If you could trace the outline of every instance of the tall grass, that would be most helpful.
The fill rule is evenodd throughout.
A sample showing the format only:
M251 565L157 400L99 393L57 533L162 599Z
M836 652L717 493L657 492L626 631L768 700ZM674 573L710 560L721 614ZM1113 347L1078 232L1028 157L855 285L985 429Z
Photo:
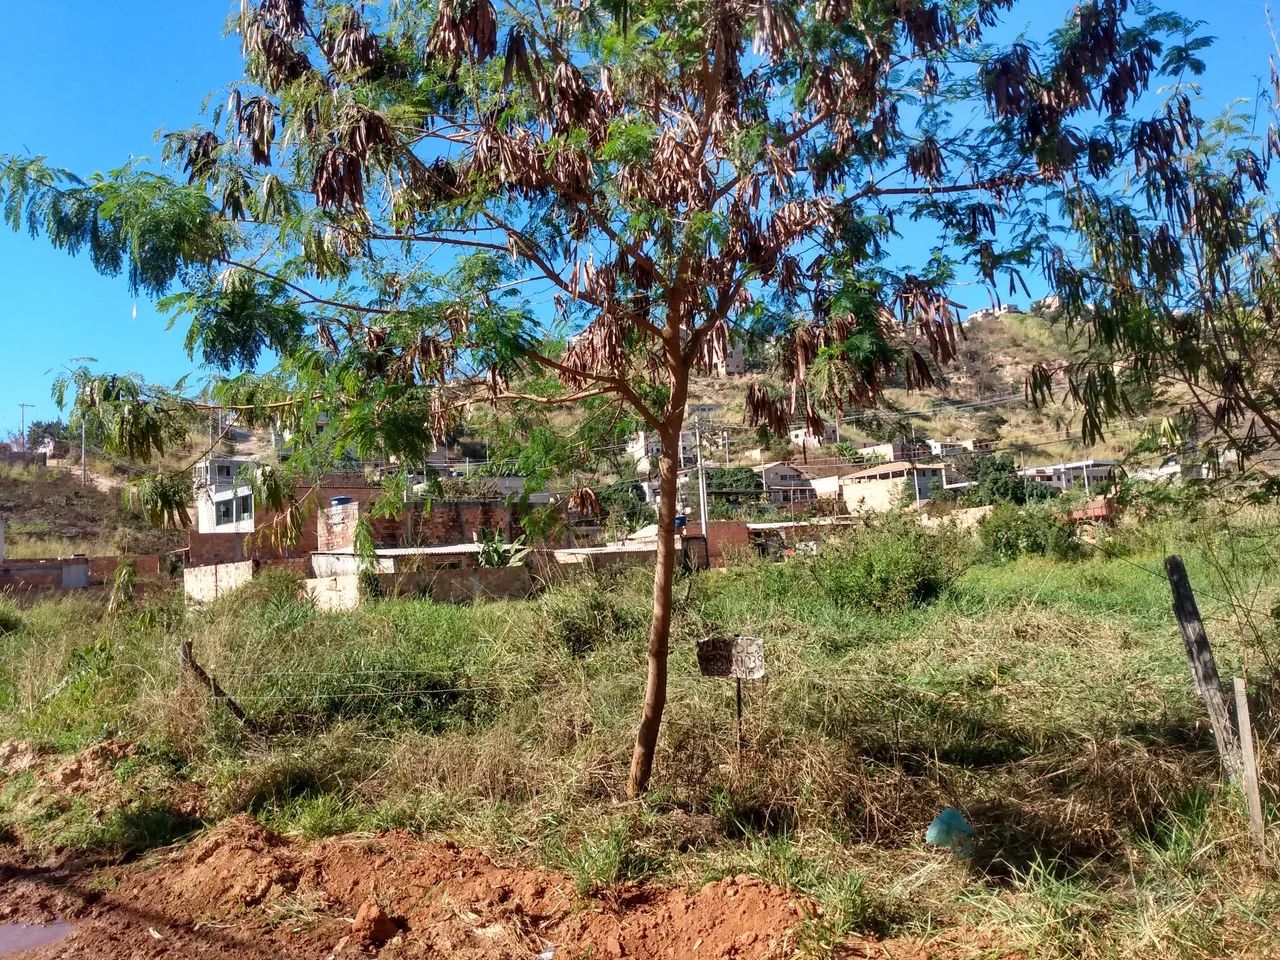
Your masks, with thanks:
M1215 786L1215 763L1159 573L1159 554L1140 541L1123 555L1063 562L1042 556L986 565L964 541L922 541L907 552L893 528L870 529L813 557L713 570L679 584L673 630L669 703L652 791L641 805L624 805L627 766L643 686L648 585L644 571L561 587L533 600L459 607L418 600L380 600L346 613L318 614L286 577L267 578L209 607L187 611L176 597L115 617L73 598L35 604L0 641L0 737L29 737L66 751L117 733L143 742L148 762L200 785L206 820L247 809L281 830L307 836L398 825L548 862L569 872L585 897L645 876L689 880L752 871L821 902L824 913L804 931L808 947L821 954L852 933L917 936L948 923L992 926L1028 956L1140 955L1151 943L1188 958L1268 929L1253 895L1236 903L1186 885L1187 870L1213 868L1239 889L1276 893L1243 855L1239 804ZM732 683L699 675L694 641L713 631L764 636L768 679L746 685L744 756L737 756ZM946 806L959 806L979 831L975 856L966 863L923 847L924 828ZM245 729L178 675L177 650L188 637L198 659L250 713ZM1240 662L1249 637L1208 594L1202 601L1225 672ZM1171 535L1158 546L1186 552L1197 584L1209 577L1204 548ZM1185 936L1190 916L1216 927L1212 938Z

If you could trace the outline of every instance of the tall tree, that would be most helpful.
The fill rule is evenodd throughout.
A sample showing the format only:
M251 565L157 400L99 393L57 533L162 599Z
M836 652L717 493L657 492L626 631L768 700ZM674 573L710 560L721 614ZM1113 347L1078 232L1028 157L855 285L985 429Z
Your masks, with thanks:
M1209 437L1247 461L1273 457L1280 446L1280 387L1275 376L1280 359L1280 209L1273 197L1272 164L1280 155L1280 77L1273 64L1270 89L1259 92L1257 113L1236 103L1223 115L1206 123L1194 115L1187 92L1177 92L1156 117L1132 124L1128 135L1134 151L1134 174L1121 191L1084 185L1061 196L1062 214L1077 242L1047 246L1041 256L1058 293L1055 307L1080 340L1077 354L1059 370L1041 367L1032 373L1031 388L1040 399L1048 395L1057 372L1065 373L1066 391L1082 410L1082 437L1087 444L1101 437L1108 421L1156 402L1181 409L1163 423L1164 438L1174 446ZM1202 40L1181 51L1192 73L1204 70L1194 55Z
M1062 3L1066 20L1039 46L1022 38L997 46L985 38L1011 0L409 0L380 8L321 0L245 0L232 25L242 39L247 70L203 126L167 135L166 153L188 182L133 165L84 182L37 159L7 158L0 176L7 216L152 294L179 287L165 305L190 318L189 350L228 373L252 368L265 348L281 358L270 374L227 376L217 396L247 417L276 416L329 445L413 460L471 404L567 404L600 397L625 407L662 441L658 540L646 689L629 778L632 795L648 786L665 702L672 600L678 445L693 373L710 369L736 326L780 328L786 392L749 391L748 421L783 434L797 418L817 434L827 412L875 404L887 381L924 386L955 353L957 307L947 292L960 270L1014 289L1049 225L1042 206L1051 193L1095 183L1102 192L1129 161L1148 158L1125 116L1154 77L1186 66L1157 36L1189 25L1147 12L1130 22L1128 0ZM181 400L156 390L138 407L151 419Z

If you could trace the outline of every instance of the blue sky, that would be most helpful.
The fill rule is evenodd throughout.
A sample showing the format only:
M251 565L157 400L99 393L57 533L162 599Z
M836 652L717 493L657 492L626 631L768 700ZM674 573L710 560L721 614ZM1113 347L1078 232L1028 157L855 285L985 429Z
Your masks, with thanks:
M236 39L223 37L223 25L231 6L226 0L110 0L7 0L0 13L0 30L8 40L0 66L0 153L36 153L83 175L122 164L131 156L159 156L156 130L186 127L197 119L203 98L240 75L241 64ZM94 357L104 369L140 372L149 379L171 382L192 369L182 349L183 329L165 330L166 321L144 296L134 300L122 278L99 277L84 258L73 259L38 240L0 228L0 437L19 429L19 403L34 404L26 418L50 418L58 413L48 393L56 370L77 357ZM1262 0L1166 0L1163 6L1209 22L1204 31L1219 38L1207 56L1203 112L1213 114L1235 97L1252 97L1267 74L1272 46ZM1009 17L1011 25L1033 15L1060 20L1072 0L1023 0Z

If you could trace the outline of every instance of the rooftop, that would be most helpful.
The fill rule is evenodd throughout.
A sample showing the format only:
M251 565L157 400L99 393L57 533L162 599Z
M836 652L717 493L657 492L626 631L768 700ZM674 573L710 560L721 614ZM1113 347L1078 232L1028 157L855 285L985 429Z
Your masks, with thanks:
M929 463L922 463L906 460L898 460L864 469L850 475L849 479L870 479L887 475L900 471L939 470L945 468L945 464L939 462Z

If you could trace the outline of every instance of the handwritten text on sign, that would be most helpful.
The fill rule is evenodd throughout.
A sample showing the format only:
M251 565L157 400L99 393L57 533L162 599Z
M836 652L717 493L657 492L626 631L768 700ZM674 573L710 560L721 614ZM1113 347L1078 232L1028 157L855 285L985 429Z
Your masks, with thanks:
M744 680L761 679L764 675L764 647L762 638L733 635L707 637L697 641L697 656L701 673L705 676L729 677Z

